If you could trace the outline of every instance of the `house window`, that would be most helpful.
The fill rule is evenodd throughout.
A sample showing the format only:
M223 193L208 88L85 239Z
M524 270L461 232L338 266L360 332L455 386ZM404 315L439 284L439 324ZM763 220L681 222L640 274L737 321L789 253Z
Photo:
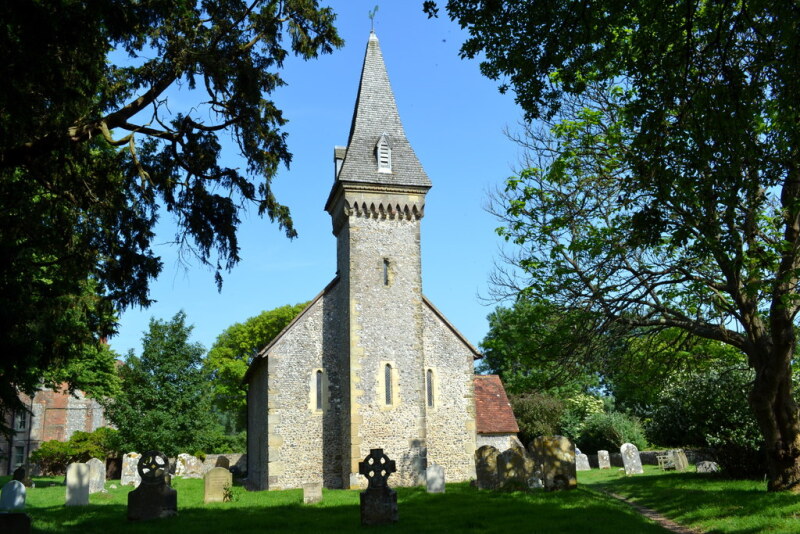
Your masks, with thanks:
M389 145L387 133L383 133L379 139L375 149L378 167L378 172L387 173L391 173L392 171L391 147Z
M316 390L316 410L321 411L323 410L323 374L322 370L317 370L315 374Z
M430 368L426 372L426 385L427 403L428 407L434 407L434 395L433 376L433 372Z
M15 468L20 466L24 464L25 460L25 446L14 446L14 455L13 460Z
M15 415L15 425L14 427L16 431L24 431L27 427L27 414L24 412L17 412Z
M393 400L392 395L392 369L391 365L387 363L384 368L384 375L385 397L385 405L391 405Z

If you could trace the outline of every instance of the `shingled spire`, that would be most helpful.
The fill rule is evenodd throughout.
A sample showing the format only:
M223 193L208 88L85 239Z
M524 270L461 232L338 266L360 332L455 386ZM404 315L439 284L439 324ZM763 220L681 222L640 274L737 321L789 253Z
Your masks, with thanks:
M431 183L409 143L402 126L377 37L373 31L369 38L347 147L341 167L337 174L337 180L343 182L354 182L400 186L413 186L429 188Z

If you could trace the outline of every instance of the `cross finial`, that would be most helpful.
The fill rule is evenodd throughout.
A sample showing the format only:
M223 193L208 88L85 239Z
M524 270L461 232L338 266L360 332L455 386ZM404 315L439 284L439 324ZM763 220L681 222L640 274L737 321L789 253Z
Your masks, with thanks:
M371 21L371 33L374 33L374 19L379 7L380 6L376 5L373 10L369 11L368 15Z

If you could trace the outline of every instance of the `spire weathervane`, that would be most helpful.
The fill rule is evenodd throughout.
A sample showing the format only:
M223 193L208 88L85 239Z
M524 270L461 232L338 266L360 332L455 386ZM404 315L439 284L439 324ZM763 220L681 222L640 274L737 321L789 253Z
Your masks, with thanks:
M379 7L380 6L376 5L373 10L369 11L368 14L369 17L371 22L371 33L374 33L374 19Z

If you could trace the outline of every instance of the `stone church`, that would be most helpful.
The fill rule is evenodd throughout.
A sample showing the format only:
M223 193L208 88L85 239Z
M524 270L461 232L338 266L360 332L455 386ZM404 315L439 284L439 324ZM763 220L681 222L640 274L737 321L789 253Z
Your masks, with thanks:
M248 482L251 489L292 489L309 482L321 482L328 488L363 488L365 480L358 472L358 463L374 448L382 448L397 465L397 472L390 480L393 486L422 484L428 463L443 465L449 482L467 480L475 474L476 426L473 361L480 355L422 293L420 235L426 195L432 184L405 136L376 35L370 34L347 146L334 148L335 179L324 209L331 215L337 245L337 275L292 323L258 354L247 372L248 433L247 456Z

